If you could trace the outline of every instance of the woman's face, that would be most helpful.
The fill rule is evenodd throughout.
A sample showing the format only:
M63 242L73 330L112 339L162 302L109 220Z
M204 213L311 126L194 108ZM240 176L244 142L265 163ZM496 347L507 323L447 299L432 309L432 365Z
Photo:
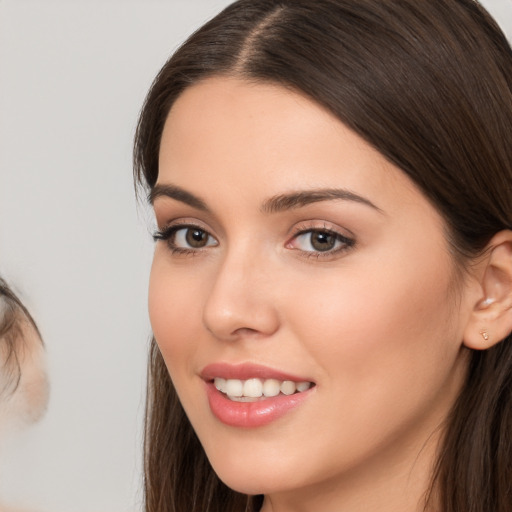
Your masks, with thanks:
M400 472L409 477L415 464L425 470L418 453L431 453L427 440L437 429L461 388L467 361L461 345L469 308L462 285L455 280L454 264L445 237L442 218L406 176L330 114L309 99L280 87L216 77L189 88L174 104L166 123L161 144L159 179L152 196L159 231L150 281L149 308L154 334L181 401L216 472L231 488L248 493L280 493L325 487L366 479L374 485L385 475Z

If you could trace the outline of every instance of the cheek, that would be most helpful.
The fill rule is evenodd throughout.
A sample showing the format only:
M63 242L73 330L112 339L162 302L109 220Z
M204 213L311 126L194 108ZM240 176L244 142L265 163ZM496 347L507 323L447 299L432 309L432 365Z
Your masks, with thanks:
M436 261L426 258L409 265L395 259L391 266L361 264L361 271L354 267L319 280L314 288L300 291L294 290L294 296L287 299L290 323L296 337L302 339L311 357L318 362L330 386L345 394L349 388L356 395L386 404L400 396L405 396L405 400L420 400L445 382L459 353L460 329L450 289L452 285L449 257L442 254Z
M179 270L172 269L158 252L157 248L150 275L148 304L150 320L153 333L167 365L183 355L185 351L191 349L191 342L194 338L192 331L197 324L195 320L197 316L193 310L197 307L198 299L197 292L192 288L194 281L189 279L187 283L181 278ZM187 343L182 343L183 339L187 339Z
M202 347L201 343L204 339L204 329L202 318L203 299L207 291L207 276L198 269L191 270L179 265L171 265L167 256L163 250L159 253L157 248L150 275L148 304L150 320L154 337L157 343L179 396L185 400L189 390L187 382L197 379L197 361Z
M149 283L148 301L149 315L154 334L158 338L158 334L162 333L164 338L171 332L179 336L183 329L189 328L194 323L189 321L193 309L199 302L200 297L199 292L201 280L198 276L185 272L176 265L171 265L165 248L157 245L152 265Z

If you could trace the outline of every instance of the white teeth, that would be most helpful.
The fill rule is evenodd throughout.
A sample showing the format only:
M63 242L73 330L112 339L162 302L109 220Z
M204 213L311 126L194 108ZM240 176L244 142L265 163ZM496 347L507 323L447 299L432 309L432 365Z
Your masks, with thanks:
M241 397L243 394L243 382L240 380L232 379L228 379L226 382L225 388L225 392L228 396L237 397Z
M280 389L281 391L284 395L290 395L296 392L296 384L292 381L284 381L281 385Z
M214 378L214 385L216 389L225 394L230 398L239 400L236 401L251 401L251 399L256 399L264 397L275 397L281 393L285 395L291 395L297 392L302 392L307 390L312 386L312 382L305 382L281 381L274 379L269 379L263 380L256 378L249 379L244 381L237 379L232 379ZM244 400L246 398L249 400Z
M222 378L217 378L214 380L214 384L216 388L216 389L224 393L226 392L226 380Z
M263 392L263 385L260 379L253 378L246 381L243 386L243 396L247 397L256 398L261 397Z
M309 382L299 382L301 383L297 383L296 387L298 392L302 392L307 390L311 387L311 383Z
M272 379L267 379L263 384L263 393L265 397L273 397L279 395L280 391L280 383L278 380Z

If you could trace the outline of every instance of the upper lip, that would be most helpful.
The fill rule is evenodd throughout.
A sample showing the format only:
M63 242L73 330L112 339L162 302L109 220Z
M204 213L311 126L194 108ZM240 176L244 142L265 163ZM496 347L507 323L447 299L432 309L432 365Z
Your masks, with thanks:
M206 381L211 381L215 378L247 380L251 378L270 379L275 379L281 381L308 382L312 382L311 379L290 374L285 372L261 365L252 363L233 364L220 362L210 364L204 367L200 373L201 378Z

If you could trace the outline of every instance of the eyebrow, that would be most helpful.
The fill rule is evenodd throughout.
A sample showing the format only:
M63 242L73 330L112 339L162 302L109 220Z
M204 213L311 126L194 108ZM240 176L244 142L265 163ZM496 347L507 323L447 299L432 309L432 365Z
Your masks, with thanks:
M336 200L342 200L356 202L370 207L383 214L382 210L369 200L348 190L347 189L316 189L307 191L293 192L274 196L264 201L261 207L261 211L265 213L275 213L300 208L318 202ZM148 196L149 203L153 205L155 200L160 197L168 197L186 204L196 209L206 212L210 211L205 201L191 193L175 185L168 185L158 184L153 187Z
M348 190L347 189L317 189L309 191L294 192L280 195L270 198L264 202L261 209L267 213L273 213L300 208L318 202L334 200L343 200L356 202L370 207L383 214L383 211L369 200Z
M196 209L207 212L209 211L209 209L204 201L198 197L180 187L173 185L166 185L158 184L153 187L148 196L148 201L152 206L155 200L160 197L168 197L186 204Z

